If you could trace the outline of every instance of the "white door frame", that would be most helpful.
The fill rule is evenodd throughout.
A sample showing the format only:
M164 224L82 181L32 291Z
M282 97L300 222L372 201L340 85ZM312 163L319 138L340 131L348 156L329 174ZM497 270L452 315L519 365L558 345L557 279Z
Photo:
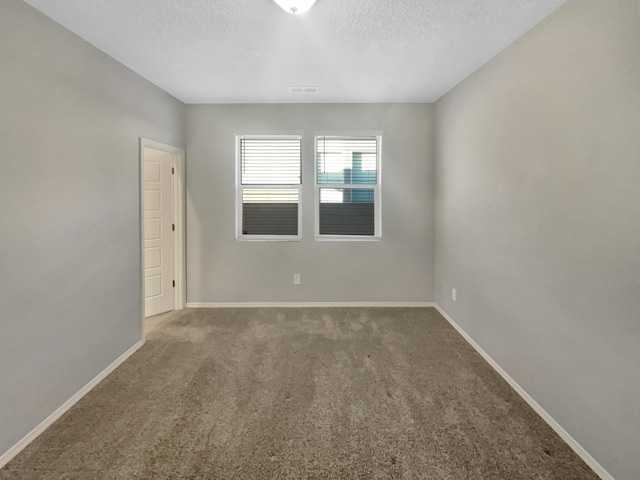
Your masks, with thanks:
M139 188L140 224L140 264L141 274L140 278L141 292L141 300L142 336L144 340L144 324L145 316L144 307L145 303L144 278L144 209L143 201L144 195L144 156L145 148L150 148L171 154L174 173L172 181L173 197L173 207L175 228L174 247L174 278L176 283L174 291L174 306L175 310L185 309L186 301L185 222L185 150L140 137L139 142L139 175L140 179Z

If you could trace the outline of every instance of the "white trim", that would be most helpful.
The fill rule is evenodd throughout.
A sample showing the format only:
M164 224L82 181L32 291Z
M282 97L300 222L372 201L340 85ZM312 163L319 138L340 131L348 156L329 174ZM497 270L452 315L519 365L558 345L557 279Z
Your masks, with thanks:
M377 308L384 307L407 308L431 308L435 307L435 303L431 302L264 302L214 303L206 302L202 303L196 302L187 302L187 308L308 308L331 307L373 307Z
M438 311L453 327L521 397L568 445L602 480L615 480L613 476L606 471L562 426L547 412L485 351L436 303L435 307Z
M186 179L185 170L185 150L141 137L139 137L139 181L140 231L140 261L141 275L140 284L142 300L141 329L143 339L144 337L145 305L144 287L144 209L143 203L144 185L144 149L149 148L162 151L172 155L172 166L175 170L172 181L173 199L173 210L174 222L176 229L174 233L174 279L176 283L174 291L174 310L180 310L185 308L186 300L186 268L185 237L186 233L185 216L185 208L186 204L185 197L186 192L185 183Z
M236 137L240 136L261 137L269 138L270 137L274 137L287 136L294 137L298 136L302 138L304 134L304 130L290 130L284 129L280 130L276 129L263 129L261 130L234 130L234 136Z
M383 131L344 131L338 132L316 131L313 136L314 150L313 166L314 170L314 241L381 241L382 237L382 222L381 207L382 199L381 178L382 174L381 169L382 143ZM318 184L318 137L376 137L376 160L377 184ZM370 236L358 235L320 235L320 189L366 189L374 191L374 235Z
M613 476L609 473L548 413L484 350L435 302L282 302L248 302L244 303L186 303L187 308L248 308L271 307L287 308L312 307L434 307L452 326L484 359L534 410L602 480L615 480ZM75 394L6 452L0 456L0 468L2 468L25 448L43 432L134 353L145 344L143 338L124 353Z
M266 133L254 134L235 132L235 219L235 241L283 242L297 242L302 241L302 223L303 219L302 210L302 190L303 182L302 178L304 141L302 132L299 131L295 133ZM241 181L241 160L240 156L241 148L241 140L246 137L271 139L280 138L294 138L300 141L300 184L272 184L243 185ZM250 189L272 189L277 190L297 189L298 193L298 235L245 235L242 230L243 200L243 193L245 188Z
M336 136L359 137L357 136L366 137L380 137L384 135L384 130L348 130L318 130L314 131L314 136Z
M382 241L381 236L370 236L338 235L320 235L315 238L315 240L320 242L329 241L329 242L333 241L348 242L352 241L359 242L377 242Z
M300 237L286 236L262 235L239 236L235 240L239 242L301 242L302 238Z
M186 235L186 175L185 154L184 150L180 150L173 155L175 172L173 185L174 189L174 221L176 226L174 246L174 277L176 282L174 302L175 311L185 309L186 301L186 243L185 239Z
M144 340L140 340L119 357L111 364L70 398L6 452L0 456L0 469L4 466L16 456L51 425L70 409L90 391L141 347L144 345Z

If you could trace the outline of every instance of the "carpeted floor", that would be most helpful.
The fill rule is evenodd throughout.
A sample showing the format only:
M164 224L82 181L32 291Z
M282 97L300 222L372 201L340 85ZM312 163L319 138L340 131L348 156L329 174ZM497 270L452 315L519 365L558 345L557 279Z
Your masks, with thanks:
M590 480L598 478L449 325L434 309L368 308L335 308L327 309L205 309L174 312L156 322L143 347L0 471L0 479L418 479Z

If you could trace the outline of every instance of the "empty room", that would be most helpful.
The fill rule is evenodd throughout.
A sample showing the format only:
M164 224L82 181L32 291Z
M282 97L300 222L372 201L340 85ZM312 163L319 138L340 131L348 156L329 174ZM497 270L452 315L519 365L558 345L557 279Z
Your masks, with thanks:
M0 283L0 479L220 479L639 480L640 469L640 0L0 0Z

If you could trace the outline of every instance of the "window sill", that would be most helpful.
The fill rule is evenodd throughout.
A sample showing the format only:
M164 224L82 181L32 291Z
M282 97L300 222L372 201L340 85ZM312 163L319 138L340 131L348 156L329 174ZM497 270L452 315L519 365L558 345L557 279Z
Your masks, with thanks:
M242 236L240 237L236 237L235 241L244 242L299 242L303 239L300 237L281 237L259 236L252 236L250 237Z
M316 235L315 238L316 241L335 241L358 242L378 242L382 240L381 236L347 236L325 235Z

